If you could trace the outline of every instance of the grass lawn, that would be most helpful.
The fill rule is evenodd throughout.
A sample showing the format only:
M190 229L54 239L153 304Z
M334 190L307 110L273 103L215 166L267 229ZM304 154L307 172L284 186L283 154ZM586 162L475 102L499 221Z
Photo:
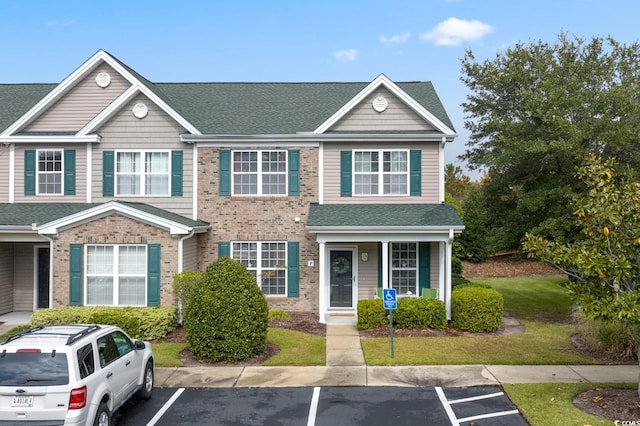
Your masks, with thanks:
M574 383L570 384L558 383L553 384L546 383L542 384L507 384L503 385L504 390L532 426L565 425L611 426L613 421L588 414L575 407L572 403L573 396L584 390L595 388L612 387L618 388L623 387L637 388L637 384L606 384ZM619 419L623 420L636 420L634 419Z
M572 301L562 283L566 280L556 277L478 279L474 281L490 285L502 294L505 300L505 310L525 324L525 333L506 336L480 336L417 338L394 338L394 358L390 357L389 338L375 338L361 339L367 365L422 365L445 364L495 364L518 365L571 364L598 364L602 362L585 355L572 347L569 340L574 331L573 326L567 323L571 312Z

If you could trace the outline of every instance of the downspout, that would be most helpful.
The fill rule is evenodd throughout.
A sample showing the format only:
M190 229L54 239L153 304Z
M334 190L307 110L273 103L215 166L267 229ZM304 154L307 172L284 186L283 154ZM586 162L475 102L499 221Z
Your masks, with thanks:
M195 230L194 232L193 228L189 234L179 239L178 248L178 274L183 272L183 247L184 241L191 238L195 235ZM181 295L178 295L178 321L181 326L183 323L183 315Z
M53 259L53 254L54 242L53 238L45 235L40 235L49 241L49 300L48 305L50 310L53 306L53 264L54 266ZM38 305L34 306L34 312L36 307Z

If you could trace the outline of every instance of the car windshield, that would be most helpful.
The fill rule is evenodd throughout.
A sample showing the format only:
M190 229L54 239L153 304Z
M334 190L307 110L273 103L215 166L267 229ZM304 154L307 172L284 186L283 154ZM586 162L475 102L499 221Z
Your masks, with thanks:
M69 383L69 374L66 354L53 353L0 353L0 386L40 386L65 385Z

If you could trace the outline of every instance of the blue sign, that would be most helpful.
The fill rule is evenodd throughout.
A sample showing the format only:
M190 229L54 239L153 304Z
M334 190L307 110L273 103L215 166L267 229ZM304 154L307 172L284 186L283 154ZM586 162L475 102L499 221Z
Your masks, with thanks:
M396 290L394 289L383 289L383 303L384 309L387 309L392 310L397 308L397 303Z

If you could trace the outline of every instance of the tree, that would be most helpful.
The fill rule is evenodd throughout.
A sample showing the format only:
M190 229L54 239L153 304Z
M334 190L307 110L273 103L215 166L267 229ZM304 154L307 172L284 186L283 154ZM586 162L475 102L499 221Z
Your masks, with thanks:
M527 234L524 243L524 248L530 257L538 258L550 263L566 273L571 279L570 289L575 295L580 306L586 315L599 320L621 322L640 333L640 291L637 284L640 274L640 181L626 181L616 176L613 159L604 161L591 154L585 166L579 168L577 175L587 188L586 195L575 200L573 214L582 232L580 240L567 244L549 240L537 235ZM639 362L640 358L640 348L638 348ZM640 382L638 392L640 397Z
M576 234L569 207L574 196L584 193L584 189L573 177L574 169L582 164L589 152L605 158L618 157L620 176L634 177L640 169L640 152L637 148L640 136L640 44L623 45L610 38L594 38L588 42L579 38L570 39L566 34L560 34L554 44L537 42L527 45L519 43L492 59L478 62L471 51L467 51L462 61L463 81L471 92L463 106L466 115L465 126L471 133L466 152L460 158L466 161L471 169L487 169L488 177L483 184L483 191L490 209L488 225L500 235L503 248L518 248L525 233L530 232L567 242L571 242Z
M445 194L455 201L457 205L462 205L466 197L473 185L470 178L463 174L463 170L458 166L450 163L445 165Z

